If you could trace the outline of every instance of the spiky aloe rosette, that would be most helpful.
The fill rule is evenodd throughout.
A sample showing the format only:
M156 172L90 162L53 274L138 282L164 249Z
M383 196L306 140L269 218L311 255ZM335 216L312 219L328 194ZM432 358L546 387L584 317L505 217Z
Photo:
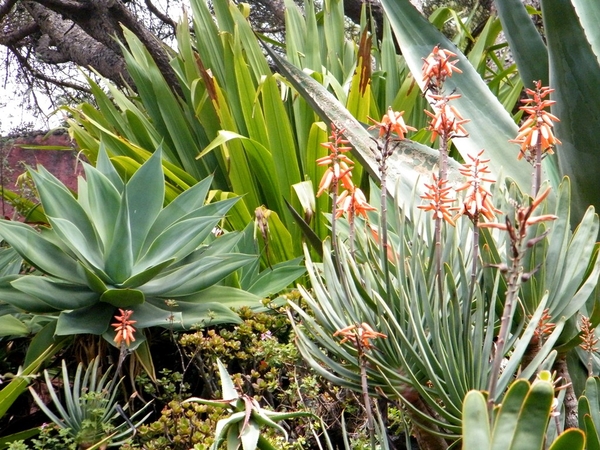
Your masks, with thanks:
M83 333L102 334L111 342L113 335L109 328L111 320L118 308L132 309L137 329L153 326L160 326L178 329L199 325L240 321L230 308L245 305L260 306L260 297L249 292L216 284L238 269L256 260L256 256L234 252L241 234L229 233L216 239L212 232L237 199L230 199L204 205L212 179L208 178L190 188L164 207L165 187L160 150L143 164L127 182L123 181L106 153L101 151L96 166L85 165L85 179L80 178L77 198L56 178L42 167L30 171L50 226L38 230L26 224L6 220L0 221L0 234L36 271L32 274L7 276L0 279L0 300L31 313L58 313L56 332L60 336Z

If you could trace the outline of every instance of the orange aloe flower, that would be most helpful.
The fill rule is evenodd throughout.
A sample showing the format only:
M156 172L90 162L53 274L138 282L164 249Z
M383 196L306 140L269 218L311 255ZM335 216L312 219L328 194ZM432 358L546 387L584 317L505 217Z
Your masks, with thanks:
M344 213L348 215L348 221L353 221L355 216L361 216L366 219L367 217L367 211L376 211L377 209L368 203L364 194L361 189L357 188L344 190L337 199L336 219L337 218L341 217Z
M428 57L423 59L424 63L422 67L423 80L427 89L429 89L434 86L439 88L446 78L452 76L453 72L462 73L462 71L455 66L458 60L450 60L458 55L448 50L442 49L437 45L436 45Z
M434 112L424 111L431 119L429 128L432 132L431 143L436 139L438 135L449 138L458 137L465 137L469 134L463 126L470 119L464 119L460 114L455 107L449 104L450 100L461 97L457 94L449 96L430 95L433 99L437 100L433 106Z
M368 129L374 129L379 127L379 137L386 137L394 133L398 136L398 139L403 140L408 130L415 131L417 129L407 125L404 121L403 117L404 111L398 112L399 111L394 111L389 106L387 114L385 114L380 123L370 117L368 118L375 124Z
M133 310L124 310L119 308L121 315L115 315L116 323L112 323L111 326L115 327L116 337L115 335L114 342L120 347L124 342L128 347L132 341L135 341L134 334L136 330L133 326L136 322L135 320L130 320L131 315L133 314Z
M553 122L560 120L557 117L545 110L556 102L549 100L544 100L554 89L542 86L540 81L536 81L536 90L526 89L526 93L531 97L520 101L526 105L519 108L530 115L519 128L519 132L515 139L509 141L520 145L519 159L524 158L530 162L535 159L535 152L540 148L543 156L545 154L554 154L553 147L562 143L553 135Z
M432 174L433 179L433 183L424 185L430 190L420 197L429 202L427 205L419 205L418 208L427 211L433 211L433 219L443 219L451 225L455 227L455 223L450 213L450 209L448 205L454 202L454 199L448 196L452 187L446 186L447 180L445 179L440 179L434 174Z
M458 171L467 178L466 182L454 190L459 191L466 190L464 201L459 207L450 208L459 212L454 216L454 220L461 215L467 215L472 221L478 219L480 214L489 220L493 220L496 213L502 212L494 207L491 201L491 194L485 186L485 183L495 183L494 179L489 177L490 171L487 164L490 159L481 159L484 150L481 150L476 156L468 155L471 163L464 163Z
M344 129L339 130L333 122L331 125L332 133L329 137L330 141L325 143L320 144L330 150L330 154L317 160L317 165L331 165L325 172L320 182L317 193L317 197L326 191L330 191L334 185L337 191L340 180L345 189L354 189L354 185L351 179L351 172L354 164L350 158L343 154L352 148L347 146L348 142L343 136Z

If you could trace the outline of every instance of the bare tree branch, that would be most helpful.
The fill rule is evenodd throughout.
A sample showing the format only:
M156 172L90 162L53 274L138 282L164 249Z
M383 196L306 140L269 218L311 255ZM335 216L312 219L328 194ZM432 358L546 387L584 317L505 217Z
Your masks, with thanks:
M2 21L5 16L9 13L17 2L19 0L6 0L4 3L0 4L0 21Z
M4 36L0 35L0 45L8 46L13 45L24 39L26 37L39 31L39 27L35 21L23 27L16 29L14 32L5 34Z
M167 15L161 12L151 1L152 0L145 0L145 3L150 11L159 19L173 28L175 31L177 26L176 22Z

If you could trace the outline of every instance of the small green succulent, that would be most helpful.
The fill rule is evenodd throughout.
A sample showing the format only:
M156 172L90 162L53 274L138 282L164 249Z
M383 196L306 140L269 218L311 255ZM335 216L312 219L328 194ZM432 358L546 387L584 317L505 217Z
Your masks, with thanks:
M165 182L160 149L147 160L127 182L122 180L104 149L99 154L96 167L85 164L85 179L80 178L77 197L43 167L30 171L50 226L36 228L22 223L5 220L0 221L0 236L16 250L20 256L37 270L32 274L3 276L0 280L0 301L31 313L58 313L56 335L70 335L82 333L103 334L108 341L112 341L114 333L108 328L117 308L132 310L136 329L159 325L177 330L191 326L240 321L230 308L244 306L261 306L260 297L254 293L218 284L221 280L247 264L258 261L256 255L237 253L235 249L242 235L238 233L227 233L217 238L213 232L229 209L235 204L235 198L204 205L212 180L207 178L188 189L165 206Z

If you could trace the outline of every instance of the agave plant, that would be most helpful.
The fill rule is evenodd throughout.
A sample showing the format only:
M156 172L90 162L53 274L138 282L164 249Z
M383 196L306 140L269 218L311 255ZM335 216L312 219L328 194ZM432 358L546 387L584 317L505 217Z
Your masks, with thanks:
M68 430L68 434L73 438L80 449L100 449L119 446L131 439L136 434L136 428L144 422L152 413L151 411L142 417L149 403L130 417L125 416L125 409L118 406L117 397L122 379L110 378L111 372L110 368L99 378L99 364L100 358L96 357L83 374L83 365L79 362L71 388L69 375L65 361L62 361L62 375L64 387L64 405L60 400L56 392L48 371L44 369L44 376L47 388L57 413L53 412L44 402L34 388L30 387L29 391L40 408L58 427Z
M80 178L77 197L43 167L31 172L50 226L36 228L22 223L4 220L0 222L0 235L37 271L31 274L5 276L1 279L0 297L2 301L21 310L37 313L57 313L56 335L69 335L81 333L103 334L111 342L113 337L106 331L117 308L132 310L137 329L156 325L176 329L211 323L235 322L239 320L230 308L243 305L260 305L260 297L233 287L216 285L225 277L256 260L256 256L233 252L241 234L234 233L215 238L213 232L237 198L204 205L211 181L210 177L196 184L165 207L165 184L160 149L127 181L123 181L105 151L99 153L96 168L85 164L86 180Z

